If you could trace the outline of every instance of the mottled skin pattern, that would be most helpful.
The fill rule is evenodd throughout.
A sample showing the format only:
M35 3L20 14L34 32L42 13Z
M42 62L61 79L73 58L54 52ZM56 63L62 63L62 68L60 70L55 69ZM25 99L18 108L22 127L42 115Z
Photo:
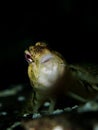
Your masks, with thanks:
M44 104L45 101L50 101L50 105L49 108L48 113L51 113L54 109L57 97L58 97L63 94L67 95L69 92L73 92L76 94L77 94L82 97L86 98L90 97L89 96L87 91L85 91L84 83L83 85L81 76L78 75L78 69L73 66L69 66L63 57L59 53L48 48L46 44L42 42L38 42L34 45L36 46L30 46L28 50L25 50L25 56L28 63L28 76L30 80L31 86L33 87L34 91L32 103L33 103L33 112L36 113L38 112L40 107ZM71 95L70 93L69 95ZM74 70L76 71L73 71Z

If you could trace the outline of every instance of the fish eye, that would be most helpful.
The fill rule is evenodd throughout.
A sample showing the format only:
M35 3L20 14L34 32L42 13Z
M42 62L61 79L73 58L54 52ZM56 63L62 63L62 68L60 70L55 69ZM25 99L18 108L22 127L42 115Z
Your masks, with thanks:
M31 45L29 48L29 51L32 51L33 49L33 47Z

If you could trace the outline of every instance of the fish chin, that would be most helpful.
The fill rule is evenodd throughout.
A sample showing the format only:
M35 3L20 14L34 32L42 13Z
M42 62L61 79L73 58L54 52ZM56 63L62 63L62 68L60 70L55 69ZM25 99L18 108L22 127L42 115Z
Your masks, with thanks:
M45 63L49 61L49 60L53 58L53 55L49 54L47 54L41 57L43 58L40 59L40 63Z

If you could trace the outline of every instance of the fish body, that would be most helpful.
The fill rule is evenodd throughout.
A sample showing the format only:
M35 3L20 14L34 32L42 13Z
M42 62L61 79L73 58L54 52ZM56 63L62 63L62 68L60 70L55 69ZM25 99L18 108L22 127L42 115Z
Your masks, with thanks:
M64 58L61 54L49 48L45 43L41 42L37 42L34 46L30 46L29 49L25 50L25 57L28 63L28 75L30 82L30 83L34 90L33 99L32 98L33 107L33 111L34 113L38 112L40 107L44 104L45 101L50 101L50 104L48 112L49 113L53 112L57 98L63 94L65 95L70 94L68 95L73 95L72 93L78 94L78 96L82 96L86 98L88 97L88 92L85 91L85 89L84 84L80 81L83 80L77 77L78 76L77 69L75 70L77 71L73 71L74 68L70 67Z

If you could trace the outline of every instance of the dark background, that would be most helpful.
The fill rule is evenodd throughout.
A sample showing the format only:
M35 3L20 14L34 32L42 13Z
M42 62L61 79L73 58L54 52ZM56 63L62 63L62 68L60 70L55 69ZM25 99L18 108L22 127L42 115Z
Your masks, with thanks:
M6 3L6 2L1 5L2 8L0 12L0 72L1 76L0 81L0 89L6 88L11 85L14 84L24 83L28 82L27 73L27 64L24 58L24 51L29 45L33 44L38 41L46 41L49 45L52 48L58 51L63 54L66 59L69 63L78 62L92 62L97 63L97 56L98 32L98 5L96 1L90 0L89 1L77 0L74 1L70 0L53 1L47 1L49 0L45 1L38 1L31 3Z

